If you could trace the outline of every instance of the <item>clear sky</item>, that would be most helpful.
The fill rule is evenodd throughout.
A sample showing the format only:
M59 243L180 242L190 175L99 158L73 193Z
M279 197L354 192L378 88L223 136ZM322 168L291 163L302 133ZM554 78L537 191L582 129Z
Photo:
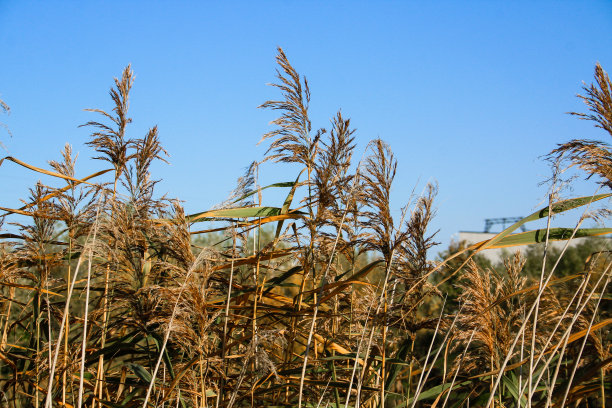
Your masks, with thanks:
M0 115L13 134L12 139L0 128L0 138L8 154L42 168L69 142L80 154L77 171L81 177L105 167L105 162L89 160L92 153L85 145L90 130L76 126L96 117L83 108L111 109L108 88L129 62L136 73L131 102L132 136L140 137L156 123L172 165L156 165L154 176L163 179L158 191L183 200L187 212L202 211L223 200L250 161L262 159L267 146L257 144L275 114L255 107L279 94L266 84L274 80L276 46L283 47L297 71L307 76L312 91L311 112L314 127L326 127L339 107L357 129L358 160L369 139L380 137L390 144L400 164L392 196L397 214L415 187L418 193L429 179L439 182L438 214L432 228L441 229L437 238L445 244L459 230L482 230L485 218L526 215L541 206L548 189L539 185L551 172L541 158L559 143L575 138L607 139L605 133L564 113L585 110L575 94L581 91L581 81L591 81L596 61L612 71L612 1L421 1L243 1L203 2L120 1L114 2L0 1L0 97L11 106L11 115ZM39 176L6 162L0 169L0 206L15 207L27 194L27 189ZM262 170L261 185L295 179L295 168L267 164ZM593 181L578 184L573 195L593 193ZM281 205L281 197L266 194L267 205Z

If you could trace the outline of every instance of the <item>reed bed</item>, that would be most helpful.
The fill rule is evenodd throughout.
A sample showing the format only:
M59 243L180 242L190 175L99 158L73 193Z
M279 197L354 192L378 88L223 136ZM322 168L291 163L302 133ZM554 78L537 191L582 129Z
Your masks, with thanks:
M58 161L50 161L46 170L6 156L0 166L14 165L54 177L58 186L35 185L21 208L1 208L0 273L0 407L381 407L516 407L611 406L610 285L612 261L607 239L577 270L557 272L564 251L551 261L546 255L548 242L611 233L609 228L580 228L586 218L606 219L608 210L590 211L591 205L612 195L612 153L604 142L577 140L561 145L550 153L558 176L566 166L576 166L600 179L600 194L563 200L557 194L554 177L548 205L489 240L450 252L445 260L435 261L435 232L428 227L435 214L436 184L428 184L421 194L415 194L394 219L389 197L398 164L389 146L379 138L370 142L363 157L355 159L355 131L340 111L333 116L328 129L313 129L309 114L309 84L293 67L279 48L276 86L280 96L260 106L279 113L272 130L261 139L269 146L263 161L251 165L230 198L215 209L187 216L178 201L156 196L150 164L167 159L154 126L140 139L130 134L129 96L134 76L129 65L111 87L112 110L91 109L89 146L107 169L85 177L75 175L75 156L67 145ZM612 85L605 71L597 65L594 84L584 88L588 114L576 113L612 135ZM489 268L477 260L484 249L545 242L541 273L536 277L523 273L525 259L518 252L501 268ZM292 179L261 187L257 181L258 166L292 163L301 169ZM552 228L550 220L556 213L585 210L576 227ZM284 189L287 198L274 206L263 202L267 188ZM545 217L548 228L513 234L520 226ZM29 217L25 223L14 222L15 214Z

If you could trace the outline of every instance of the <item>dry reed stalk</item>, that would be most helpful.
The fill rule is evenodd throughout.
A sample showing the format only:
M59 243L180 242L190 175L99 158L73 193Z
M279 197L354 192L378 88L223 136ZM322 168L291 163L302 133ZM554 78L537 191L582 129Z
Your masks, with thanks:
M321 298L322 297L323 285L318 289L318 293L313 310L313 314L311 326L308 332L308 337L304 354L304 360L301 374L299 391L298 407L301 408L303 388L309 352L313 337L317 315L319 310ZM336 250L341 234L337 233L329 256L329 260L322 276L322 281L326 282L328 278L328 274L335 256ZM358 184L359 177L359 172L353 177L353 181L348 195L351 196ZM344 210L339 225L338 230L342 230L349 209L348 205Z
M571 237L567 240L562 252L555 265L544 281L543 284L539 285L539 289L536 296L536 301L531 307L526 315L526 319L521 326L513 341L509 351L505 357L498 374L489 398L486 404L486 408L489 408L493 402L495 390L499 387L505 368L509 361L512 355L512 351L516 345L521 334L525 328L529 319L539 303L537 301L542 295L545 289L553 275L553 273L557 266L564 252L573 238L576 232L584 220L585 219L581 217L573 231ZM534 351L532 348L532 354ZM528 376L531 376L530 372ZM531 380L531 377L528 379Z
M589 274L582 282L578 290L574 294L574 295L564 310L557 323L551 332L546 342L542 348L543 350L547 350L550 343L553 339L554 335L568 313L573 303L573 300L578 296L576 307L576 311L573 315L570 323L566 329L561 340L557 342L552 351L550 357L546 362L534 384L538 384L544 374L545 370L549 365L553 359L559 347L563 345L563 349L560 355L562 356L564 352L564 347L567 345L566 340L571 332L574 323L579 317L581 312L586 305L586 301L581 308L580 305L588 284L591 275ZM544 357L545 353L541 352L534 364L534 369L539 365L540 360ZM523 388L519 388L521 395L524 390Z
M181 299L181 297L186 287L186 284L189 278L195 269L199 268L203 260L205 253L203 250L195 260L193 264L188 270L183 283L180 287L176 300L172 309L172 313L169 320L167 329L164 336L163 342L161 346L159 356L156 362L154 370L152 374L150 383L142 406L146 408L150 397L161 362L164 353L166 349L170 334L172 330L172 325L176 316L178 305Z
M88 259L88 266L86 286L86 292L84 309L84 313L83 334L81 348L81 359L79 383L78 401L77 408L81 408L83 402L84 382L85 360L86 347L89 312L89 305L91 281L91 276L92 256L93 250L90 248ZM94 234L94 238L93 242L95 242L95 231Z
M49 354L49 359L53 358L49 365L50 369L50 373L45 406L48 408L52 406L52 392L54 375L61 346L61 339L63 339L65 330L67 331L68 323L67 325L69 315L70 303L80 267L84 256L80 256L73 277L72 281L68 281L70 285L67 296L67 300L65 304L63 317L60 325L58 337L58 342L57 340L54 354L50 349ZM95 241L97 229L94 226L94 231L93 240ZM49 345L51 342L49 338Z
M232 232L232 244L230 274L225 309L222 344L221 357L225 362L225 356L227 345L227 337L228 333L227 328L229 317L230 302L231 298L232 288L234 276L234 263L236 251L236 237L235 230L233 227ZM225 398L224 387L226 379L222 378L220 388L217 396L216 403L216 408L218 408L220 403L221 398ZM225 370L225 374L227 377L227 371L228 369L226 365Z
M386 270L384 279L382 283L381 294L376 307L374 315L378 315L379 313L385 292L389 277L392 264L390 263ZM373 322L367 345L366 345L364 362L368 361L370 352L372 348L372 344L374 335L376 328ZM366 374L366 369L365 365L361 376L357 378L359 379L357 387L356 407L359 407L360 401L361 391L364 378ZM393 259L393 257L395 250L391 250L390 259ZM367 327L367 325L364 325L364 332ZM348 394L350 397L350 388ZM357 363L357 357L356 359L356 365Z
M540 306L540 298L539 295L536 299L535 310L533 320L533 325L531 343L531 349L529 363L528 380L527 378L528 390L528 395L532 396L532 384L533 382L532 375L534 368L534 363L533 359L536 343L536 335L538 319L538 314ZM549 245L549 241L551 222L553 211L553 195L552 193L548 195L549 200L548 207L550 209L547 219L544 252L543 250L542 266L538 285L538 292L541 291L545 273L547 256ZM555 189L557 173L555 170L553 177L552 189ZM527 407L531 408L531 397L527 399Z
M423 369L417 385L417 389L414 395L413 400L412 408L416 405L419 396L430 374L434 367L434 365L440 354L444 345L447 344L449 338L461 312L461 307L456 314L451 324L447 330L447 332L444 338L441 343L441 345L433 358L431 366L423 378L427 364L435 338L437 334L442 317L443 312L446 299L441 309L440 316L430 344L430 347L425 358L425 362L423 365ZM473 330L471 337L473 336L474 331ZM472 341L469 339L468 343Z
M126 126L133 120L128 117L129 99L129 93L133 83L134 76L129 64L123 71L121 80L114 78L115 86L110 89L110 94L115 106L113 110L116 116L99 109L86 109L88 111L100 114L115 125L116 129L102 123L93 121L88 122L81 126L91 126L100 130L92 133L92 141L88 143L103 155L94 158L110 162L114 166L115 172L112 201L116 199L118 180L125 170L128 161L131 157L127 153L131 145L130 141L125 142L125 134ZM103 318L102 326L101 347L105 347L108 327L109 309L108 295L110 275L110 266L107 265L104 280L104 289L102 314ZM104 357L102 353L99 357L94 394L99 390L99 400L103 399L104 375ZM102 403L98 404L102 408Z
M576 310L573 314L571 321L566 328L562 337L553 348L548 359L540 370L540 374L533 384L538 385L547 368L555 356L559 357L559 362L555 371L552 383L554 389L555 380L557 376L571 331L575 323L582 315L583 311L598 285L605 274L602 275L597 283L584 302L581 307L581 302L589 280L591 276L589 272L583 280L580 286L568 303L558 321L543 346L541 350L548 350L549 345L565 317L569 312L575 298L578 296ZM537 366L546 353L542 352L535 361L533 371ZM558 258L553 270L557 268L557 265L563 255L561 254ZM522 395L524 388L519 386L519 395ZM533 395L533 391L528 394L528 399L532 399ZM559 347L562 347L561 353L556 354ZM548 389L552 392L552 388Z
M421 373L413 399L413 403L410 408L414 408L418 399L420 393L429 373L424 377L429 359L431 354L434 342L439 330L442 319L444 308L446 304L446 299L445 297L443 305L441 309L433 336L426 354L425 359ZM457 313L453 322L453 326L459 314ZM433 360L435 361L441 349L441 347ZM446 335L450 335L451 331L450 329Z
M579 362L590 331L600 303L607 286L610 281L610 264L604 274L602 275L585 301L582 308L578 313L578 317L596 290L603 277L608 276L604 284L596 305L594 311L593 315L588 325L586 334L577 357L574 362L574 364L562 402L560 406L564 406L565 400L566 400ZM552 398L552 394L557 376L561 365L559 362L555 371L547 399L546 406L550 405ZM561 361L569 338L573 325L577 319L574 319L566 330L566 334L562 350L559 356L559 360Z
M467 342L463 352L455 370L453 377L444 401L442 407L443 408L445 407L448 401L455 382L460 369L469 347L471 343L474 336L476 330L474 329L471 334ZM444 390L441 392L444 393Z

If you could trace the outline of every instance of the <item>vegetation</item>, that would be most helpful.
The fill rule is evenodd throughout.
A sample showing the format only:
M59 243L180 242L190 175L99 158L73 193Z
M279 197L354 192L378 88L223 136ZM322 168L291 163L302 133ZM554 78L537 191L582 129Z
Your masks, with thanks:
M0 101L0 111L2 111L2 113L10 113L10 108L1 98ZM10 131L6 125L4 123L0 122L0 127L3 127L7 132L10 136ZM0 141L0 146L2 146L1 142Z
M551 194L549 205L489 240L470 247L450 249L443 260L434 261L435 232L429 231L437 188L433 183L404 207L399 219L392 218L389 197L397 163L389 146L379 139L369 142L366 157L354 164L354 131L349 120L339 112L331 119L331 128L314 130L308 115L309 87L279 48L277 82L281 97L261 106L279 112L272 131L262 137L270 145L263 163L253 163L228 201L212 210L186 216L178 201L157 197L149 165L166 157L154 126L141 139L129 136L129 94L134 79L129 65L111 89L112 111L92 109L99 119L84 124L93 131L88 144L108 169L85 177L77 177L72 149L66 145L60 161L49 161L50 170L38 168L8 156L2 160L63 180L60 186L35 185L22 208L3 208L0 255L0 405L8 407L209 407L282 406L317 407L603 406L610 397L610 294L610 248L589 254L587 263L571 263L563 274L557 273L568 251L551 254L545 242L610 233L610 228L579 228L586 217L606 218L607 210L586 214L575 228L551 228L512 235L522 224L610 198L610 193L564 200ZM599 177L605 189L612 187L612 153L602 142L578 140L559 146L550 156ZM611 81L600 66L596 67L596 84L585 88L589 114L577 114L612 134ZM482 249L544 242L543 254L526 268L525 259L518 253L498 269L477 261ZM257 184L257 166L269 163L297 163L301 168L295 179L263 187ZM278 206L265 206L263 198L266 188L286 189L286 200ZM29 223L15 223L14 214L29 216Z

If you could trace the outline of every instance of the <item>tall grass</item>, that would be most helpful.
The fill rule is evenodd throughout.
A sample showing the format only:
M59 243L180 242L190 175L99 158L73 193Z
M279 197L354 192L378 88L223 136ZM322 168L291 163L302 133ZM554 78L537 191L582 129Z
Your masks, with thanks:
M488 240L457 251L442 262L434 261L435 235L428 227L435 214L436 184L427 185L422 194L410 198L398 219L393 217L389 198L398 165L390 147L380 139L369 142L364 156L355 161L355 131L340 111L332 117L330 129L313 129L309 114L310 92L307 83L279 48L276 85L281 96L260 106L280 113L263 140L269 147L263 162L251 165L230 199L215 209L187 216L178 201L156 196L150 165L167 157L154 126L141 138L130 136L129 96L134 77L129 65L111 87L111 110L89 109L97 118L84 125L93 131L88 144L107 169L83 178L75 175L75 158L69 145L45 170L9 156L0 161L55 177L59 186L35 185L22 208L2 208L0 254L0 407L204 407L285 406L314 407L604 406L610 397L610 247L606 239L579 270L557 272L563 252L547 267L546 250L539 278L524 274L524 258L518 253L506 261L503 270L483 267L476 260L482 250L611 233L609 228L580 228L586 217L605 218L608 211L586 212L574 228L552 228L513 234L522 224L569 210L588 209L593 202L611 197L609 193L564 200L551 193L549 205ZM557 147L549 157L598 176L604 190L612 187L612 153L603 142L576 140ZM612 134L611 82L598 64L595 84L584 88L589 114L576 114ZM287 162L302 167L292 180L261 187L257 179L258 166ZM287 193L283 203L264 205L266 188L284 189ZM27 224L13 221L14 214L28 216Z

